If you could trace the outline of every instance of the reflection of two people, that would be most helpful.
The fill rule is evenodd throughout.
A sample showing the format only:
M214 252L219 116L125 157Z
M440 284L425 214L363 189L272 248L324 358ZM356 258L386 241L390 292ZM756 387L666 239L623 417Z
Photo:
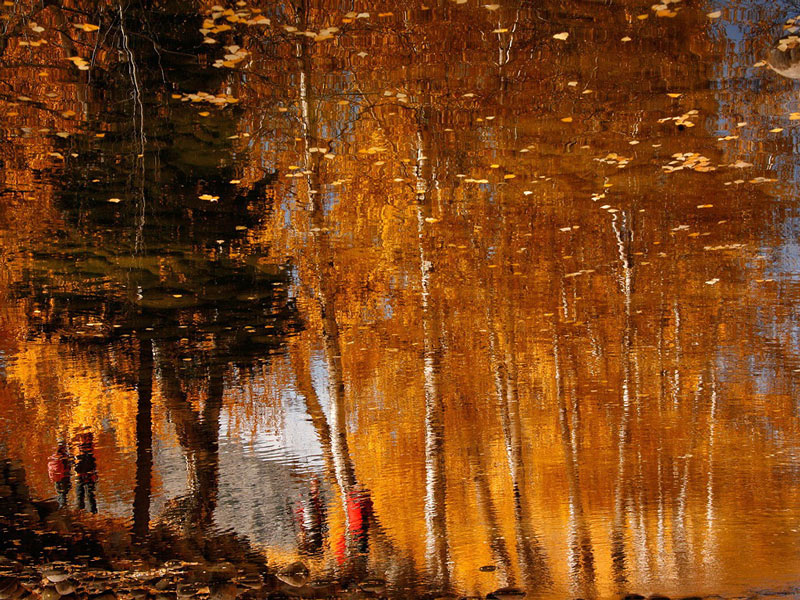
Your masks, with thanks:
M345 504L347 523L347 529L336 542L334 548L336 559L342 565L353 555L366 555L369 550L369 535L371 523L373 519L373 504L368 490L358 484L347 491ZM299 549L302 554L317 555L322 552L327 531L327 519L325 503L321 493L319 479L313 478L308 493L296 503L293 516L298 532Z
M90 512L97 513L97 508L95 491L98 478L96 460L94 454L93 435L90 431L77 434L75 440L78 452L76 456L72 456L65 441L59 441L56 452L48 458L48 474L55 487L58 500L59 507L64 508L67 504L67 497L72 485L72 476L73 466L76 477L77 489L77 509L85 510L87 499Z

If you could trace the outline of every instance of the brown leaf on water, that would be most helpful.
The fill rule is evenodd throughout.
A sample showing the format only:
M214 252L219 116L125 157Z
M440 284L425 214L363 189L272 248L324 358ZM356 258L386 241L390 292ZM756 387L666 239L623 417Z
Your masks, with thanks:
M73 26L85 32L92 32L97 31L101 28L97 25L86 23L74 23Z

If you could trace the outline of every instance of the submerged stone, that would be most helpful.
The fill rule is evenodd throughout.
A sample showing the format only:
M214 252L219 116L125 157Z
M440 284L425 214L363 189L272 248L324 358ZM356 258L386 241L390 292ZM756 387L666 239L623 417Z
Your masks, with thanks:
M19 597L21 594L20 589L22 587L17 578L12 576L8 576L0 578L0 600L12 600Z
M309 570L302 562L295 562L286 567L276 574L277 578L281 581L293 587L302 587L307 582L309 575Z
M66 570L62 568L54 567L56 568L48 568L43 571L43 576L51 582L56 583L62 582L70 577L70 573Z
M236 585L228 582L222 583L212 583L209 587L210 600L234 600L239 595L240 591Z
M386 590L386 582L381 579L368 579L359 584L359 588L363 591L370 593L377 594L383 594Z
M59 594L63 596L71 594L75 592L79 583L73 579L67 579L58 582L54 585Z
M242 577L236 578L234 581L239 585L246 588L253 590L260 590L263 586L263 580L261 576L257 574L250 574Z

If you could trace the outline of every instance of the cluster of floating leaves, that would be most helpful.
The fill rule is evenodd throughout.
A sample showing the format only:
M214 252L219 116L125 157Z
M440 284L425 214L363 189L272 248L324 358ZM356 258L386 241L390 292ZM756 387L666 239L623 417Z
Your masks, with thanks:
M632 157L627 157L619 155L616 153L608 153L605 157L599 158L595 158L594 160L605 164L614 165L618 168L623 168L627 166L632 159Z
M681 115L670 117L665 117L658 120L659 123L664 123L670 121L674 121L675 126L690 128L695 126L695 123L690 120L693 117L697 116L699 114L699 110L693 109Z
M235 67L249 55L248 51L236 45L225 46L226 53L222 59L217 59L212 66L216 68L229 67Z
M207 44L214 44L218 41L210 35L217 34L233 29L231 24L238 23L248 25L269 25L271 20L261 14L261 9L251 9L247 7L246 2L240 1L236 3L237 9L226 8L216 5L211 8L210 17L205 18L202 26L199 31L205 36L203 42Z
M698 153L676 153L671 156L675 159L662 166L663 170L669 173L686 169L701 172L708 172L715 171L716 167L711 164L708 158Z
M47 43L47 39L42 38L35 40L23 40L19 41L19 46L23 46L38 47L42 45ZM44 28L39 25L35 22L31 21L28 25L31 30L35 33L41 33L45 31Z
M796 35L790 35L785 38L781 39L777 45L777 49L780 51L785 52L796 47L800 44L800 38Z
M207 102L214 105L223 106L238 103L240 100L228 94L221 93L215 95L202 91L195 93L172 94L173 99L179 99L183 102L193 102L191 103Z
M671 18L676 16L679 8L676 4L682 0L665 0L661 3L652 5L651 8L655 13L657 17L666 17Z
M322 29L318 32L310 30L303 31L294 26L284 25L283 28L287 33L292 33L296 35L302 35L312 39L315 41L322 41L334 38L334 34L340 32L339 28L334 26ZM363 13L368 17L368 13Z
M800 30L800 26L798 26L798 22L800 22L800 15L792 18L787 19L786 23L784 24L783 29L789 33L794 33Z
M73 63L79 70L89 70L90 66L88 62L84 58L80 56L73 56L66 59Z

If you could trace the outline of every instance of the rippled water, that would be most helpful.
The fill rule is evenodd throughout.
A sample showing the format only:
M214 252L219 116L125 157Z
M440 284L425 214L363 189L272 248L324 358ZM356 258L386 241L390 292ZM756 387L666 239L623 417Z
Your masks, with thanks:
M800 587L800 427L797 403L800 343L795 304L800 284L798 135L800 40L793 37L800 6L788 1L671 2L518 0L354 3L325 0L224 4L182 1L136 4L66 0L59 6L23 1L0 6L0 458L24 469L27 491L36 500L57 499L79 527L158 546L165 533L197 541L205 558L225 535L280 569L299 560L319 579L386 582L388 593L482 595L507 586L544 598L608 598L628 593L730 596ZM73 458L69 490L55 486L48 468L61 441ZM5 555L23 559L27 545L0 542ZM361 586L380 596L382 583Z

